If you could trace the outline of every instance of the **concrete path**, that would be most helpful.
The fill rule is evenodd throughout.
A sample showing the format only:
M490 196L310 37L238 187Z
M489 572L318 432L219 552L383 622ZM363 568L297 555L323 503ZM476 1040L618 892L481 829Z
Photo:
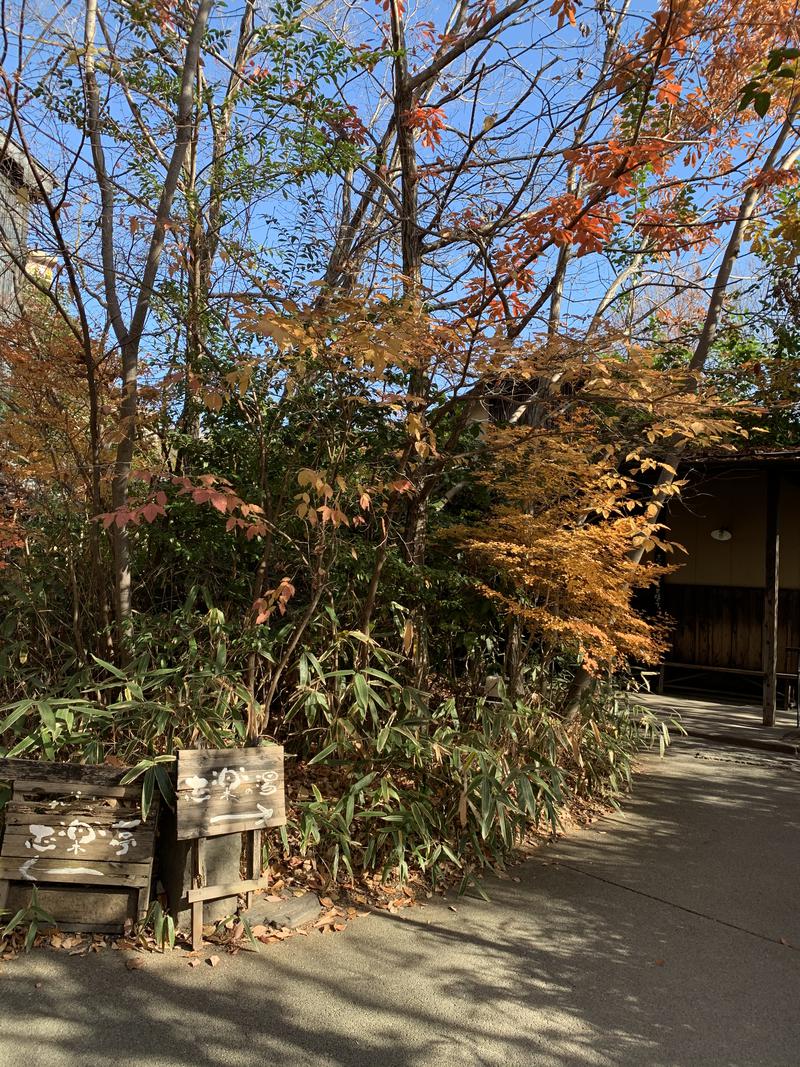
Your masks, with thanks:
M3 967L0 973L0 1066L5 1067L104 1067L108 1064L189 1067L209 1065L358 1065L362 1067L448 1067L452 1065L796 1065L800 1059L800 761L733 749L680 743L664 761L649 758L626 810L548 848L505 880L490 884L491 903L466 898L410 911L405 918L371 915L335 935L303 938L191 969L181 955L148 958L145 969L129 972L121 952L83 958L44 951Z
M800 730L797 726L797 710L776 709L775 726L763 727L761 707L705 698L648 693L639 693L635 700L667 717L674 716L680 720L688 735L692 738L777 752L783 754L800 755Z

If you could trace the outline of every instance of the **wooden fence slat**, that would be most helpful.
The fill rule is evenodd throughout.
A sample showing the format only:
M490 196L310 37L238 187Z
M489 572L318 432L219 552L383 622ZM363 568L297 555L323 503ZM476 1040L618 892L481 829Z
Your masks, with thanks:
M94 785L81 789L75 787L73 791L69 784L65 786L60 784L34 780L22 783L15 783L14 794L18 797L24 797L32 799L43 799L47 797L61 797L73 802L80 802L81 797L88 796L93 797L116 798L128 801L135 800L140 796L141 789L139 785L127 786L116 786Z
M32 885L42 882L68 883L81 885L90 884L127 885L139 887L145 879L149 880L150 864L115 864L104 861L90 860L83 862L72 862L61 860L45 861L39 858L27 867L16 859L2 857L0 861L0 879L11 881L27 881Z
M70 839L56 839L52 848L51 845L35 847L28 831L21 832L15 827L7 827L3 841L3 858L29 859L34 856L39 856L45 859L56 859L73 860L78 856L82 859L95 859L113 861L123 858L125 862L149 862L154 839L152 834L136 834L133 839L119 839L108 836L81 844L80 850L77 854ZM112 839L119 843L115 846L111 844Z
M44 783L49 786L59 784L83 787L85 792L91 793L89 786L119 786L120 781L130 768L126 767L121 768L103 765L90 765L61 763L33 760L0 758L0 780L22 783Z
M189 903L199 902L237 895L261 888L267 888L269 884L269 879L266 875L262 877L223 885L207 886L188 890L187 899Z
M20 804L11 800L6 807L6 827L25 828L33 821L50 821L60 826L75 821L84 821L91 820L92 824L105 828L110 828L116 823L132 823L138 820L140 824L136 828L141 832L145 831L152 834L154 829L151 817L145 822L141 821L140 809L124 808L110 811L102 809L98 811L86 805L79 808L52 808L48 805Z
M258 772L264 769L282 770L284 763L284 748L279 745L264 745L250 748L220 749L182 749L178 754L178 789L182 789L182 779L188 776L216 771L218 772L225 768Z
M137 889L131 887L117 886L97 886L85 887L65 886L52 883L44 883L38 886L39 905L47 912L58 917L60 925L71 932L122 933L126 919L130 917L136 906ZM29 906L32 886L28 881L11 883L8 906L12 911ZM92 922L86 922L86 916L92 916ZM47 923L42 928L47 929Z

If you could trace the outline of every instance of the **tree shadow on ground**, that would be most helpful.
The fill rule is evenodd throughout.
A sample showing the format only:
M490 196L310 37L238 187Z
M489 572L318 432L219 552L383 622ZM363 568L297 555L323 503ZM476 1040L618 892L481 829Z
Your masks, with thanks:
M791 912L800 830L796 769L692 761L691 752L644 779L626 813L566 839L512 872L513 879L489 880L490 903L464 898L409 911L407 917L379 915L353 923L343 935L298 938L255 955L223 956L220 966L189 968L184 957L149 958L144 969L128 972L123 952L79 958L44 951L6 968L1 980L0 1064L97 1066L108 1063L189 1065L310 1064L360 1065L499 1064L777 1064L795 1063L800 1031L795 1008L800 981L800 952L769 937ZM788 901L752 908L766 885L775 898L792 886ZM725 850L725 860L714 876L702 873L703 859L713 868ZM757 869L747 859L758 844Z

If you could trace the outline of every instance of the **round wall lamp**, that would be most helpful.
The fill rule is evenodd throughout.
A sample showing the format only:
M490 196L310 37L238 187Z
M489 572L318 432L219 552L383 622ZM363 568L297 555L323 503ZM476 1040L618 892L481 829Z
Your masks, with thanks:
M721 542L726 542L731 540L733 535L729 529L725 528L719 528L711 531L711 537L715 540Z

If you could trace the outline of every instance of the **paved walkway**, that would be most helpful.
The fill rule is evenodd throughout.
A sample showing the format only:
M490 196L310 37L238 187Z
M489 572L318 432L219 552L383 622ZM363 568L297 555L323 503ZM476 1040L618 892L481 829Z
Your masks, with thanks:
M220 966L189 968L180 954L149 958L144 970L126 971L121 953L83 958L44 952L3 967L0 977L0 1066L55 1067L254 1065L358 1065L362 1067L447 1067L451 1065L795 1065L800 1057L800 899L798 888L800 760L683 742L663 761L649 758L626 810L550 847L491 888L491 903L469 898L410 911L404 919L374 914L337 935L297 938L256 955L223 956Z
M678 716L690 737L728 744L739 745L787 754L800 754L800 730L797 726L796 710L777 709L774 727L763 727L761 707L727 701L662 694L637 693L637 700L664 715Z

